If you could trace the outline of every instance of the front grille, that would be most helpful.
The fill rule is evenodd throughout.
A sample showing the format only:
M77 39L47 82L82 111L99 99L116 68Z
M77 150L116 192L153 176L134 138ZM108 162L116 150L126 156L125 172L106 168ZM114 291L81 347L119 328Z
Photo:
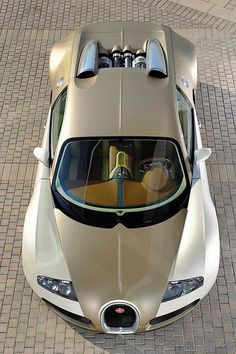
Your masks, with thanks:
M117 305L112 305L107 308L104 313L104 321L107 326L111 328L131 328L135 325L136 319L136 314L134 310L129 306L121 304L115 304ZM115 311L119 309L122 309L121 313Z

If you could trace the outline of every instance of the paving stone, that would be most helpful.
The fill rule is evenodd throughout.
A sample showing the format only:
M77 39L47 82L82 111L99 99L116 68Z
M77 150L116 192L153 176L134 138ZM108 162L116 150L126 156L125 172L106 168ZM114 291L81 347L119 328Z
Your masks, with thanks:
M234 354L236 350L236 290L235 286L236 258L236 188L235 184L236 166L236 49L235 24L222 18L221 13L217 11L218 17L201 12L200 4L207 10L210 3L216 6L223 6L228 14L236 9L236 0L223 1L219 0L202 1L193 9L169 0L126 1L116 0L69 0L65 2L57 0L50 2L39 0L25 1L3 0L0 9L0 198L0 353L161 353L201 353ZM212 148L213 154L207 163L209 182L219 219L221 242L221 262L217 283L203 301L191 313L170 326L148 333L129 336L118 336L98 334L81 329L74 330L50 310L38 299L24 279L21 260L21 241L25 212L31 196L37 164L32 153L34 147L41 144L44 124L47 117L49 104L48 62L50 49L53 43L81 24L117 20L134 20L158 22L168 25L195 43L198 57L197 113L202 125L203 144ZM191 1L192 6L197 2Z

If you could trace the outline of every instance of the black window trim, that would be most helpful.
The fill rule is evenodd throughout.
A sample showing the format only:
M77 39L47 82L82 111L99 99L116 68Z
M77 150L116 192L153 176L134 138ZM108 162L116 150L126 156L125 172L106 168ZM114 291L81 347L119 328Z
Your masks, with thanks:
M51 107L50 119L49 132L49 166L51 167L53 162L52 151L52 135L53 113L54 108L58 101L61 96L67 91L68 87L67 85L58 95L56 99L54 101L52 106Z
M176 88L186 101L189 106L191 112L191 116L192 132L192 151L191 156L188 156L191 167L192 170L194 157L195 139L195 129L194 112L194 107L193 105L187 96L181 88L177 85L176 84ZM179 116L179 113L178 114ZM181 128L182 130L182 127ZM187 152L188 154L188 151Z

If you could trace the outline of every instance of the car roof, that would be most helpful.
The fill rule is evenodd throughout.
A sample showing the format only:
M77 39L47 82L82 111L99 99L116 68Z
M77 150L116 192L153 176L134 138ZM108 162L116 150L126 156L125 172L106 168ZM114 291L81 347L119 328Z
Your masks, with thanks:
M179 125L177 121L176 110L176 93L175 82L170 76L166 79L158 79L147 76L145 70L130 68L106 68L99 70L98 75L87 82L77 79L71 79L68 86L67 103L62 132L62 141L74 137L109 136L160 136L173 138L179 141Z

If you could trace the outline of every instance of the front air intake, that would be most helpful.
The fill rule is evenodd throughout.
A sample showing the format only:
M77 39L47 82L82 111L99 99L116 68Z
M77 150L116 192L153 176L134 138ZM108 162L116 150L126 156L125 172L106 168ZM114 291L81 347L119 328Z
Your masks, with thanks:
M110 333L124 333L126 334L135 332L138 326L139 318L137 310L132 306L128 304L124 303L111 303L103 310L101 319L103 328L104 328L105 332Z
M94 76L97 75L98 65L98 48L99 46L98 41L94 40L89 40L84 46L81 53L78 66L77 75L78 78L89 78Z
M165 78L168 76L167 69L166 59L165 54L159 40L155 39L152 39L147 41L146 49L147 71L147 75L152 76L159 78Z
M124 305L112 305L105 310L104 319L108 327L112 327L116 328L120 327L124 328L128 328L133 327L134 324L136 319L136 315L134 311L131 307Z

